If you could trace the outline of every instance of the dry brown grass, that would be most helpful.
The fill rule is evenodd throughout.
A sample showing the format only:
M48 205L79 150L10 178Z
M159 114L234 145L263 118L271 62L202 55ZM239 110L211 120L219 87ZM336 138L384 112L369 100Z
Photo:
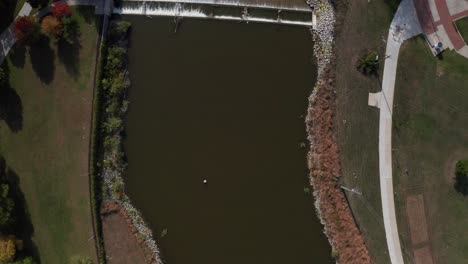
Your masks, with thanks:
M413 250L414 254L415 264L433 264L433 262L431 252L428 245L418 249Z
M407 197L406 206L411 236L411 238L413 245L421 243L427 241L428 237L426 219L424 205L423 194L413 195Z
M136 263L134 264L146 263L144 254L140 247L135 235L131 231L126 221L125 217L117 212L113 212L102 217L103 227L103 233L105 246L106 258L108 264L119 264Z

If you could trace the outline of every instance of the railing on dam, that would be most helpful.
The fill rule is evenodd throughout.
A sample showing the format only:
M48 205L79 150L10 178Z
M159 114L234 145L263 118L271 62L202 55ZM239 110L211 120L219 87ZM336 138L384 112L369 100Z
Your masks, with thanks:
M129 2L151 2L170 3L193 4L219 6L242 7L265 9L283 10L301 12L310 12L310 8L304 0L122 0Z
M289 5L285 6L286 0L269 0L267 4L258 0L177 0L124 0L117 3L114 8L113 12L117 14L129 14L136 15L157 16L186 17L225 20L244 22L255 22L290 25L313 27L314 21L312 9L301 0L302 6L299 4L291 4L297 0L288 1Z

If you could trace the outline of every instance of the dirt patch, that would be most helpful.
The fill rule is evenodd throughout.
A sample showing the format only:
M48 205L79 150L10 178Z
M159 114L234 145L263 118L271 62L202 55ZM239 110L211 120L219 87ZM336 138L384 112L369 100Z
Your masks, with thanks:
M105 248L107 263L112 264L123 264L132 263L139 264L148 263L145 259L145 255L135 235L135 231L128 224L126 216L122 213L122 209L116 205L109 210L105 211L102 217L103 232Z
M408 196L406 202L406 207L411 235L411 239L413 244L418 244L424 242L428 240L427 226L424 205L423 194Z
M333 255L336 256L337 263L357 263L362 264L371 263L371 259L363 238L355 222L347 202L338 182L341 172L339 157L339 152L335 137L334 125L335 119L335 111L334 74L329 70L324 73L322 79L317 82L315 94L311 96L307 119L307 124L308 138L311 144L310 151L308 157L308 164L311 171L311 181L314 188L314 195L316 199L316 205L318 209L322 223L325 225L325 232L331 243L334 250Z
M424 246L424 247L418 249L414 249L414 258L415 264L433 264L432 255L430 250L428 246Z

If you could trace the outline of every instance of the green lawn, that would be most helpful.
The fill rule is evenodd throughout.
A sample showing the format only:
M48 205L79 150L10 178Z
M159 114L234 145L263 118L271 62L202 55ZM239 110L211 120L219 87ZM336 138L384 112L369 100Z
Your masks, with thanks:
M467 17L460 19L456 21L455 20L455 25L457 29L465 41L466 43L468 40L468 17Z
M442 59L438 59L431 54L424 39L420 37L412 40L402 48L398 68L395 95L393 142L393 159L395 196L399 230L405 256L408 260L412 260L410 239L405 206L406 196L423 193L430 240L435 263L468 263L468 199L454 191L453 182L456 160L468 159L468 88L466 84L468 77L468 60L451 51L444 51Z
M96 51L97 30L92 9L80 9L80 13L74 11L74 16L78 19L81 27L81 35L80 42L73 46L62 45L58 49L56 44L43 41L26 50L17 46L9 56L8 63L11 74L11 90L7 92L9 97L7 112L0 124L0 154L5 157L7 163L19 177L22 190L25 196L34 230L33 240L36 246L42 263L69 263L70 258L76 254L96 258L96 254L92 237L92 228L88 186L88 158L94 63Z
M373 1L361 0L348 1L348 10L344 22L340 25L336 45L336 52L337 78L336 82L337 98L337 137L340 148L340 157L342 169L343 184L349 188L355 188L362 192L362 196L351 193L346 193L354 215L364 236L368 247L376 263L381 264L389 263L382 216L379 179L378 154L379 110L373 107L368 106L368 93L380 91L380 81L378 77L366 77L356 70L356 62L360 55L369 51L376 51L382 59L385 53L385 44L383 40L386 40L390 23L397 1L377 0Z

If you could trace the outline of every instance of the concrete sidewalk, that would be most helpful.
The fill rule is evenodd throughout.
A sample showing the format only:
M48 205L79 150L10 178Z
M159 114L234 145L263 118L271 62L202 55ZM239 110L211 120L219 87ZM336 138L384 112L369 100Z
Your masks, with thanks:
M392 264L404 264L403 259L398 230L395 211L394 196L392 174L392 143L391 139L392 133L392 122L393 100L398 61L399 51L402 43L406 40L422 32L414 7L413 0L403 0L400 5L392 21L387 39L386 54L382 84L382 92L369 95L369 104L380 108L379 133L379 160L380 182L382 206L384 225L389 255Z

